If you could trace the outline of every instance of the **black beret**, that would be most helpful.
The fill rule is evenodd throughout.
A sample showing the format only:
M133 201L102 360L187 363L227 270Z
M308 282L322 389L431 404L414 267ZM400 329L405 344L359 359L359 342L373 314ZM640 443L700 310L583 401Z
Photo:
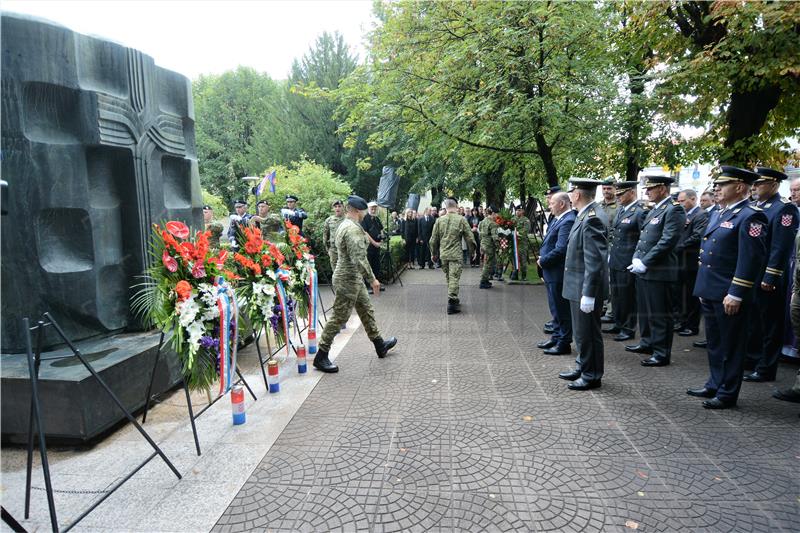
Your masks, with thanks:
M209 205L203 205L203 210L212 210L212 207Z
M332 203L332 207L335 206L341 206L343 205L341 200L337 199Z
M298 201L298 197L297 197L293 195L287 195L285 199L287 202L290 201Z
M590 191L595 190L597 186L602 185L600 180L585 178L570 178L569 182L572 186L571 189L581 189Z
M234 205L236 206L239 205L246 206L248 205L247 202L241 199L238 199L234 201Z
M714 179L714 184L721 184L736 181L740 181L748 184L752 184L759 179L759 175L749 170L731 166L722 165L720 174Z
M755 171L759 176L758 181L775 181L779 182L788 178L787 174L784 173L777 170L766 167L756 167Z
M262 204L268 205L267 201L265 200L259 200L256 204L256 206L258 206Z
M359 196L355 195L350 195L347 200L348 205L356 209L361 210L366 210L368 206L365 200Z
M669 186L671 184L676 180L669 176L651 175L649 176L645 176L645 182L644 187L647 188L655 187L661 185Z

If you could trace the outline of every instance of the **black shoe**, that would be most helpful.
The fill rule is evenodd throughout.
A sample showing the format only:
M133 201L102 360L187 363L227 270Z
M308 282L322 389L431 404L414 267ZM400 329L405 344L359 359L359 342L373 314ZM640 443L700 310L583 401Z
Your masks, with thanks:
M320 349L319 348L313 362L313 366L317 369L325 373L335 373L339 371L338 367L329 360L328 351Z
M368 288L367 290L370 295L374 294L374 292L372 288Z
M791 389L785 390L777 390L773 393L772 397L780 400L787 401L795 403L800 403L800 392L795 391Z
M459 305L456 301L452 300L448 301L447 309L447 313L448 315L460 313L460 310Z
M670 360L655 358L657 357L653 356L648 359L639 362L641 365L647 367L658 367L667 366L670 364Z
M625 351L650 355L653 353L653 348L649 346L644 346L640 344L635 345L625 345Z
M565 380L572 381L577 380L581 375L581 371L578 369L573 369L575 370L566 371L559 373L558 377Z
M552 347L556 346L557 342L556 341L551 339L552 340L542 341L538 343L537 344L537 348L544 349L552 348Z
M512 272L510 276L510 280L512 280L516 281L518 278L518 276L516 272Z
M716 391L704 387L697 389L687 389L686 394L692 396L697 397L710 398L714 398L716 395Z
M693 347L700 348L704 349L707 348L707 340L704 340L700 341L694 341L692 344Z
M744 376L742 381L751 382L768 382L775 381L775 377L771 377L757 371L755 371L750 374Z
M634 338L634 335L632 334L622 332L612 337L612 340L619 342L630 340Z
M571 349L569 345L564 346L556 346L543 350L543 353L547 355L566 355L571 354Z
M555 328L551 325L550 326L546 325L545 325L543 329L543 332L546 334L551 334L555 332Z
M673 331L676 332L680 331L681 330L685 328L679 323L675 323L673 327Z
M488 289L492 288L492 283L488 281L481 281L479 285L479 288L482 289Z
M375 347L377 354L379 358L384 358L387 354L388 351L396 345L397 341L396 337L391 337L385 342L380 336L372 341Z
M698 334L698 330L695 330L687 328L684 328L678 331L677 330L677 334L682 337L694 336Z
M606 324L610 323L614 323L615 321L614 317L604 316L602 316L601 319L601 323L606 323Z
M545 329L546 328L554 328L554 323L551 321L549 321L544 324Z
M736 406L735 402L731 402L722 400L718 398L713 398L702 402L702 406L707 409L726 409L731 408Z
M386 290L385 286L381 285L380 287L380 291L382 292Z
M571 390L588 390L598 388L601 386L601 380L587 381L582 378L580 378L567 385L567 388Z
M613 334L617 334L622 332L621 328L614 326L602 329L602 333Z

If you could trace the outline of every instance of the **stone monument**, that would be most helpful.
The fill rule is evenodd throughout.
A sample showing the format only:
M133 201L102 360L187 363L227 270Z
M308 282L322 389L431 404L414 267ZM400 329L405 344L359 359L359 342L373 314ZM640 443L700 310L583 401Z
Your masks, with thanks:
M9 183L7 212L2 221L2 354L17 354L25 350L21 318L37 319L45 310L51 312L72 340L90 339L95 353L104 352L102 338L140 329L130 311L131 289L150 261L148 246L152 223L180 219L197 228L202 227L201 195L195 148L194 118L190 80L179 74L156 66L153 57L101 38L82 35L48 21L6 13L2 14L2 178ZM7 431L8 377L4 371L3 394L4 435ZM147 347L138 342L142 354L153 352L153 341ZM149 364L137 361L149 378ZM42 374L59 375L43 366ZM140 389L143 403L146 383ZM54 344L55 336L45 340Z

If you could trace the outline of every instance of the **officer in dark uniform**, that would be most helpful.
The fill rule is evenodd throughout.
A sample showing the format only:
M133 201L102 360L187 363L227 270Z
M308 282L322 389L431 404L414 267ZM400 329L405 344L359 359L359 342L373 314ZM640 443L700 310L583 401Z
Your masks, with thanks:
M571 200L578 213L569 235L564 270L563 297L569 300L574 337L579 354L576 369L558 374L560 378L571 381L567 388L574 390L587 390L600 387L604 369L604 347L601 330L601 318L603 302L608 295L607 237L608 225L605 214L594 200L599 180L573 178L569 181L573 187L571 191Z
M784 336L787 286L790 274L787 267L794 248L794 240L797 234L798 224L798 210L789 200L782 198L778 192L780 182L788 178L785 173L769 168L757 167L756 172L759 176L755 183L758 199L756 205L762 209L768 221L766 266L756 281L756 293L755 304L760 325L760 335L754 340L759 356L754 372L745 376L744 381L761 382L775 380L779 356L781 355Z
M301 208L297 207L298 197L291 195L286 195L286 205L281 210L281 217L285 220L287 220L299 228L301 236L303 234L303 222L308 216L306 212Z
M612 339L616 341L624 341L634 338L637 319L636 290L636 276L626 268L631 264L633 255L640 237L640 232L647 212L641 201L637 201L637 189L638 181L624 181L616 183L617 207L615 217L611 225L611 232L609 260L612 302L614 313L614 326L604 329L603 332L616 334Z
M639 301L638 318L649 327L649 338L645 337L646 327L642 331L642 337L640 343L634 346L626 346L626 350L637 353L651 354L650 358L640 362L644 366L665 366L670 363L674 323L671 304L673 288L678 279L678 262L675 250L685 222L686 214L682 206L671 198L668 189L674 178L662 176L647 176L645 186L648 198L654 205L644 218L643 225L632 261L628 269L638 276L637 291L641 290L643 296Z
M241 236L244 235L244 230L249 224L250 219L252 215L248 214L247 211L248 204L242 199L238 199L234 201L235 215L230 215L230 225L227 233L227 237L233 250L238 250L238 242Z
M759 176L752 171L723 165L720 175L714 180L720 187L725 206L709 223L703 238L699 259L697 280L694 293L701 301L707 339L710 375L703 388L686 390L688 395L709 398L702 405L710 409L723 409L735 406L740 392L749 322L758 319L752 315L754 309L754 288L763 266L767 251L768 220L760 208L748 202L749 189Z

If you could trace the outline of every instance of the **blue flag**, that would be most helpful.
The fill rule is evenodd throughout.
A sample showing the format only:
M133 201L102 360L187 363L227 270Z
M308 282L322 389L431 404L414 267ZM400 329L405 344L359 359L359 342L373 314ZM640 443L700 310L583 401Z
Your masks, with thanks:
M265 191L268 181L270 185L270 192L275 193L275 180L276 172L274 169L272 172L264 176L264 177L259 183L255 190L255 195L258 197Z

